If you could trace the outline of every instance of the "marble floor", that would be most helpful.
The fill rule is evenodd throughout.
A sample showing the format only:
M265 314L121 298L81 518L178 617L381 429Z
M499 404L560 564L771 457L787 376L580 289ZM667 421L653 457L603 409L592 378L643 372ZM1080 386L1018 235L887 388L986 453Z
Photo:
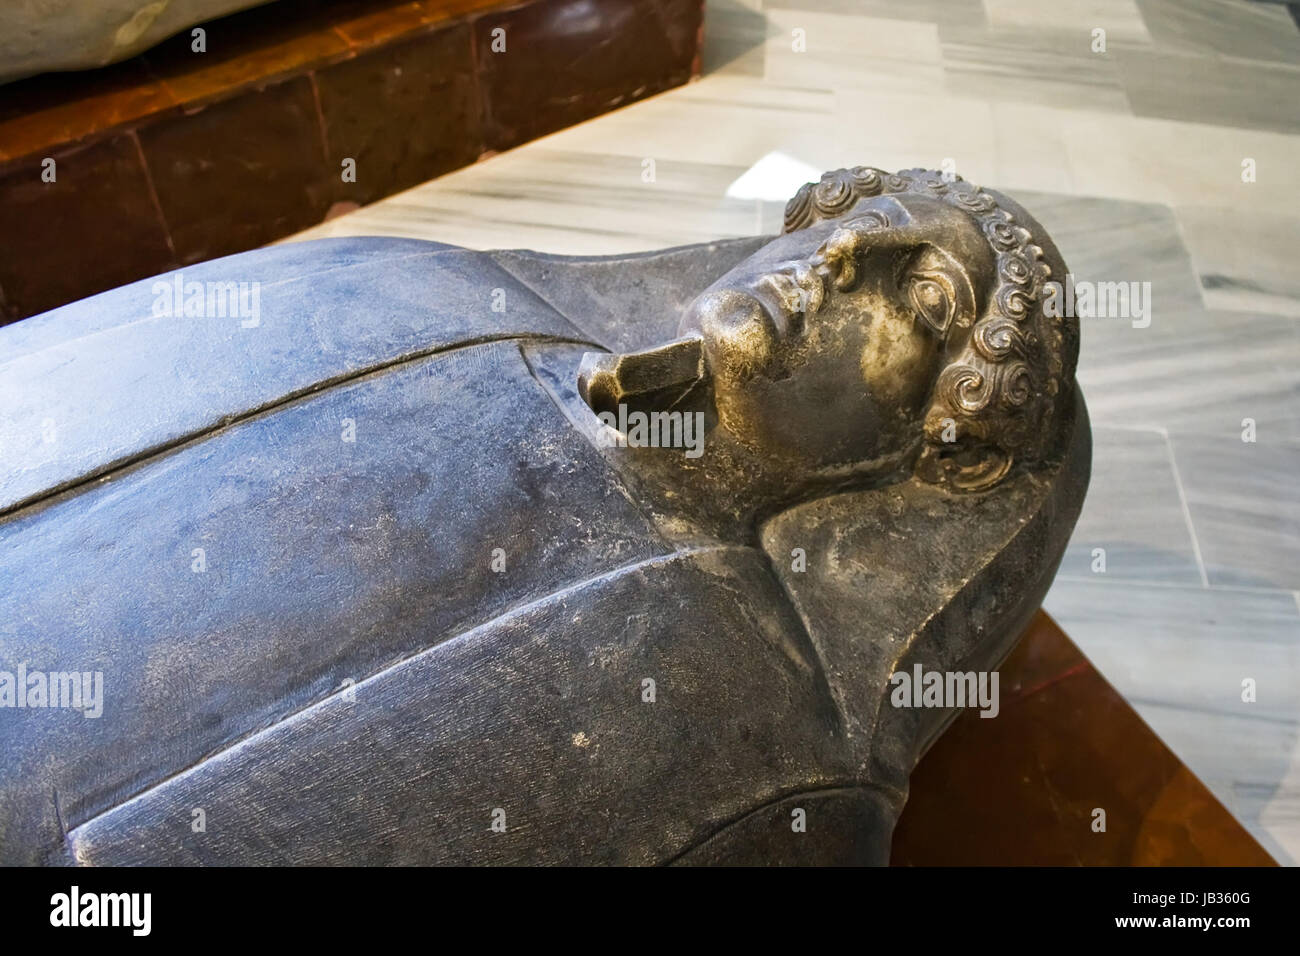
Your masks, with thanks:
M290 240L346 235L405 235L477 247L523 247L565 253L609 253L776 231L785 197L812 171L862 163L887 168L951 164L967 179L1014 193L1046 225L1078 278L1151 282L1152 322L1142 329L1125 320L1085 320L1079 370L1095 428L1095 470L1086 508L1045 606L1150 724L1282 863L1300 863L1300 271L1300 32L1284 5L1219 0L708 0L704 73L700 81L516 149L323 224ZM1255 700L1243 702L1243 681L1254 681Z

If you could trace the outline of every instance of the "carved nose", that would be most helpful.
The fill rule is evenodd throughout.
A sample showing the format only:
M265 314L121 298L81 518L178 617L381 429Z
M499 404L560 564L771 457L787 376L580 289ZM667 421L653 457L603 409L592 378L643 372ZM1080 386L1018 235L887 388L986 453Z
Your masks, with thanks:
M629 411L670 410L701 388L708 378L701 337L688 336L648 350L627 354L585 353L579 369L577 384L580 396L598 414L605 412L616 414L619 405L626 405Z

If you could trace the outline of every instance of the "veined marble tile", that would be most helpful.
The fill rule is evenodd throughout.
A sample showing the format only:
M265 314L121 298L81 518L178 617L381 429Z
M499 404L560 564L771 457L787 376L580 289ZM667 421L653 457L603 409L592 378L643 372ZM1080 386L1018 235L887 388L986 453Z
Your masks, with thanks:
M998 101L992 103L995 161L994 179L998 186L1012 193L1027 190L1069 195L1075 191L1064 136L1049 123L1041 123L1041 112L1051 112L1050 108L1012 102Z
M1134 0L1055 0L1051 3L1042 3L1037 0L984 0L988 21L994 27L1009 26L1061 31L1073 28L1090 36L1094 28L1105 28L1108 41L1118 39L1150 43L1150 34Z
M1211 272L1202 276L1203 297L1207 305L1212 308L1231 311L1250 311L1300 317L1300 300L1292 295L1279 295L1275 290L1276 284L1270 275L1262 283Z
M1134 585L1058 577L1044 605L1091 660L1171 748L1243 822L1271 834L1271 848L1281 844L1290 858L1300 858L1295 827L1248 816L1269 800L1257 798L1248 808L1238 797L1238 787L1251 787L1257 795L1280 788L1293 778L1300 727L1300 615L1290 592L1191 588L1179 586ZM1256 702L1242 701L1243 679L1255 680Z
M1171 437L1188 504L1211 585L1274 587L1300 590L1300 443L1274 431L1256 429L1254 442L1243 441L1240 434L1207 436L1185 431L1172 432ZM1293 401L1300 402L1300 373L1294 377Z
M813 121L824 123L833 120L835 97L833 91L789 86L771 82L757 83L747 77L716 74L660 95L650 102L670 104L674 110L680 110L683 105L703 104L732 109L732 124L741 124L749 120L768 122L788 122L788 118L756 114L749 111L787 111L803 115L816 114L827 117ZM629 109L610 114L606 118L620 117L625 113L638 112Z
M1275 784L1243 782L1234 782L1232 789L1236 810L1240 818L1256 821L1255 827L1267 834L1268 841L1261 841L1279 861L1293 865L1300 862L1300 772L1293 766L1289 775Z
M1045 195L1024 191L1015 193L1052 234L1076 281L1150 283L1149 290L1142 286L1151 324L1137 328L1133 318L1081 318L1079 372L1094 424L1164 429L1183 425L1227 435L1238 434L1242 416L1249 414L1284 434L1294 434L1296 406L1288 363L1297 359L1293 320L1244 314L1216 313L1204 309L1195 270L1172 212L1164 205Z
M746 3L741 0L710 0L704 7L704 38L701 54L701 72L762 77L765 66L765 45L768 32L767 20L758 1Z
M1293 64L1300 63L1300 32L1283 4L1226 0L1136 0L1155 47L1163 50L1220 55L1258 61L1271 61Z
M1053 238L1076 281L1150 281L1152 288L1152 328L1164 327L1168 318L1203 308L1199 283L1176 220L1169 208L1161 204L1045 194L1030 190L1013 190L1014 194L1035 216ZM1124 342L1134 339L1123 330L1142 331L1122 319L1082 319L1084 344L1095 335L1103 335L1105 342Z
M474 248L534 248L558 253L593 254L644 250L728 236L754 235L760 211L755 201L725 199L725 189L744 169L734 167L657 160L654 183L642 181L643 163L634 157L562 152L533 145L459 171L438 181L438 189L418 187L292 237L290 241L345 235L389 235L431 239Z
M825 13L804 5L768 5L764 10L772 38L781 41L787 51L792 48L794 29L803 29L809 53L814 55L831 51L859 53L862 60L882 59L887 60L915 59L931 63L941 62L938 23L873 17L856 10L852 13Z
M1300 791L1295 780L1300 725L1257 720L1137 700L1131 702L1139 714L1273 857L1282 865L1300 865L1300 823L1294 816L1295 803Z
M760 234L769 235L777 235L781 233L784 227L784 216L785 202L765 201L761 203L760 216Z
M807 161L805 154L826 154L835 152L837 135L827 135L828 130L839 132L840 119L833 115L835 99L834 93L778 88L770 103L741 100L735 76L708 77L688 88L648 100L557 133L511 152L529 155L534 149L622 156L713 165L722 164L746 168L771 151L782 151Z
M947 89L956 95L982 97L997 101L1028 102L1067 108L1131 112L1116 61L1110 52L1092 52L1090 35L1084 31L1049 30L1039 27L995 28L942 23L940 31Z
M983 0L909 0L902 2L895 0L766 0L764 7L770 10L789 8L813 11L875 18L909 20L931 23L949 22L977 24L986 22Z
M836 110L842 124L835 134L837 153L845 157L857 157L837 165L867 164L889 170L913 167L942 168L946 159L953 160L955 171L966 179L981 185L995 185L996 151L991 106L983 100L892 94L873 95L865 92L836 91ZM862 122L845 122L843 117L862 116Z
M1300 204L1292 215L1259 213L1242 217L1228 206L1177 206L1175 212L1199 276L1206 304L1216 309L1232 309L1300 316L1300 270L1295 263L1300 252Z
M1230 59L1156 50L1158 49L1121 49L1117 54L1120 72L1135 114L1237 127L1292 133L1300 132L1300 109L1296 109L1300 91L1300 65Z
M1175 205L1193 205L1224 201L1240 204L1243 210L1270 212L1294 208L1296 195L1300 193L1300 139L1287 134L1091 111L1060 110L1045 118L1052 132L1066 142L1074 188L1079 194ZM1243 158L1254 158L1258 168L1268 169L1268 177L1249 185L1241 181Z
M1043 605L1114 685L1130 699L1261 721L1300 722L1300 613L1289 591L1127 583L1096 578L1090 579L1063 578L1056 581ZM1243 679L1256 681L1256 702L1242 701Z
M1094 424L1092 478L1082 512L1061 563L1059 576L1131 583L1159 582L1198 586L1203 582L1200 566L1174 471L1168 441L1162 432L1150 429L1123 429Z
M1284 440L1300 438L1300 400L1296 386L1297 341L1294 320L1272 316L1187 310L1176 315L1158 315L1148 330L1096 323L1084 327L1079 374L1095 424L1162 427L1171 433L1240 441L1243 418L1254 418L1258 432Z
M936 24L822 13L803 9L769 8L765 79L772 82L821 89L847 90L862 89L875 93L890 92L929 94L943 89L943 65Z

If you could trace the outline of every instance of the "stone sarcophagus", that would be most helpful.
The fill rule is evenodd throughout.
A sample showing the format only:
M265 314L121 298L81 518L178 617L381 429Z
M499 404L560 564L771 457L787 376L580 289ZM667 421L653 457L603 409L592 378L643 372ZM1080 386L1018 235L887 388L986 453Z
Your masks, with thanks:
M1043 311L1045 291L1066 269L1043 229L1010 198L932 173L858 168L830 173L791 200L783 234L629 256L576 258L382 239L334 240L264 249L146 280L0 330L4 410L0 491L0 860L7 863L883 863L915 761L962 705L997 719L996 670L1049 586L1085 493L1091 454L1086 412L1074 379L1078 325Z

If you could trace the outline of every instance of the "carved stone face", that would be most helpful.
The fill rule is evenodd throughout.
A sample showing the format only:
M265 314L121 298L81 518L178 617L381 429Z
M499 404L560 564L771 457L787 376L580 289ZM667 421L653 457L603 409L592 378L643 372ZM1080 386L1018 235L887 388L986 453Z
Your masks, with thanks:
M880 196L862 201L843 216L781 236L712 285L687 308L678 331L684 336L700 335L720 424L742 443L765 454L798 461L815 468L895 456L918 444L938 372L965 342L994 276L995 255L970 215L933 197L921 196Z
M1076 322L1047 320L1040 304L1046 278L1065 274L1064 262L1038 224L1011 199L923 169L890 174L865 166L831 172L802 188L786 208L786 231L702 292L684 311L676 340L638 354L587 356L579 373L579 392L598 413L624 404L645 411L683 410L703 404L726 436L763 463L759 471L792 477L884 476L911 465L922 479L965 491L982 490L1000 481L1016 462L1041 460L1056 436L1055 423L1069 405L1078 338Z

